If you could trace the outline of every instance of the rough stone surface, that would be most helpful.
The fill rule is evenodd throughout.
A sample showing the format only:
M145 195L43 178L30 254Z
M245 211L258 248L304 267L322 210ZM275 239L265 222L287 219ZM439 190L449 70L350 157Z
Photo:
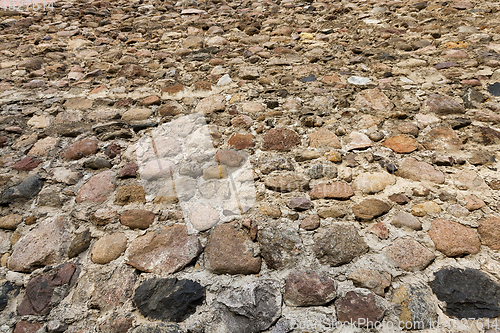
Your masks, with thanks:
M425 269L434 259L435 255L428 249L413 239L409 238L398 238L389 246L384 249L384 253L392 260L397 267L407 271L416 271Z
M355 286L358 287L370 289L376 294L383 297L386 291L391 284L391 278L390 274L367 269L361 269L349 274L349 279L352 280Z
M0 228L4 229L15 230L19 224L23 222L23 218L21 215L17 214L11 214L0 218Z
M475 269L467 268L463 269L454 267L446 267L441 269L434 274L434 280L429 283L430 287L439 300L446 303L444 311L448 316L459 318L496 318L500 313L500 307L498 306L500 297L500 284L492 279L484 273Z
M290 266L296 261L297 257L301 250L302 246L302 242L297 232L289 230L283 231L277 228L266 228L258 232L258 239L261 249L261 254L267 265L270 269L281 269L285 267Z
M500 218L496 216L489 216L481 221L477 230L481 238L482 244L487 246L494 250L500 250Z
M76 203L81 203L87 201L101 203L106 200L107 196L115 189L115 185L112 182L115 175L113 171L105 171L91 177L80 189L76 198Z
M361 294L354 291L348 291L344 297L339 299L334 303L337 311L337 319L341 322L352 322L359 327L372 327L376 322L381 320L384 314L384 310L377 305L375 301L375 296L373 293ZM368 325L369 321L373 324Z
M13 247L13 252L8 261L8 266L10 270L21 272L31 272L37 268L55 264L64 259L66 256L69 245L68 218L61 216L54 219L48 219L43 221L17 242Z
M253 333L260 332L270 327L281 315L281 308L282 298L278 282L270 280L262 280L250 283L238 289L229 287L225 288L217 295L214 306L218 310L216 319L212 327L214 331Z
M368 251L368 247L354 226L345 224L335 224L327 228L321 229L314 235L315 243L313 247L314 254L322 264L328 264L332 266L339 266L348 263L357 257Z
M138 185L128 185L119 187L115 195L114 203L122 206L126 205L130 203L139 202L145 203L146 199L145 198L145 192L142 186Z
M1 195L0 200L0 204L11 204L17 202L24 202L36 196L41 190L44 185L44 180L37 175L35 175L26 179L22 182L16 186L12 187L8 189Z
M98 149L98 141L93 139L82 139L84 140L78 141L71 145L63 152L62 157L71 160L75 160L80 159L86 156L97 153Z
M421 230L422 228L422 223L415 217L413 215L406 212L401 211L395 216L391 222L391 224L397 227L406 227L413 230Z
M254 274L260 272L261 260L259 257L255 257L251 241L249 235L243 230L232 224L223 224L215 227L211 233L204 251L209 270L216 274Z
M34 278L29 281L26 287L26 293L21 303L17 309L19 315L45 315L66 296L69 291L69 284L76 270L76 265L72 263L67 263L55 269L55 273L48 275L41 275ZM58 289L57 294L54 294L56 288Z
M425 162L418 161L413 158L405 158L402 162L400 168L396 171L396 175L400 177L405 178L416 181L429 181L435 183L440 184L444 183L445 179L444 175L441 171L437 170L431 165Z
M475 254L479 252L481 243L477 234L474 229L466 227L458 223L442 219L437 219L432 221L431 228L428 233L435 245L436 249L451 257L467 255L468 254Z
M149 232L144 235L139 237L132 241L127 250L128 264L141 271L159 274L170 274L178 271L193 261L202 251L201 244L195 235L188 235L186 226L176 224L170 227L164 227L160 233L153 232Z
M438 318L436 306L433 300L432 292L428 286L422 283L416 284L403 284L395 291L392 300L393 302L399 304L401 307L401 312L399 316L399 320L412 329L419 330L431 328L435 327L434 322L436 322Z
M154 222L155 214L150 211L138 209L134 209L132 210L128 210L124 212L124 213L120 215L120 223L132 229L138 228L141 229L146 229Z
M264 137L264 143L263 150L287 151L296 146L300 144L300 138L294 131L287 129L281 128L276 129L272 129L268 131Z
M286 280L285 291L283 298L285 303L290 306L312 306L325 305L336 297L336 285L335 281L325 276L321 276L315 273L307 273L299 272L297 273L293 273L288 276Z
M289 192L300 191L300 192L308 190L309 186L309 181L300 175L291 173L277 176L270 176L266 177L264 183L266 187L272 190L279 192Z
M397 153L410 153L417 150L418 146L417 141L409 136L403 135L397 135L387 139L383 142L383 146L392 150Z
M358 204L353 206L352 210L356 218L361 221L369 221L382 215L388 212L391 208L390 204L387 203L378 199L367 199Z
M335 182L331 184L319 184L315 186L310 190L309 195L313 199L324 199L322 198L331 199L336 199L343 200L348 199L354 195L354 193L351 187L348 183L340 182Z

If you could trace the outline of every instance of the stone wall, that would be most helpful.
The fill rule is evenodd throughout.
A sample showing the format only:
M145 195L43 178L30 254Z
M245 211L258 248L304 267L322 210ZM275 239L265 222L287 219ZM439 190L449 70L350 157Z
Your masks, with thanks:
M500 332L500 232L498 152L500 141L500 46L498 2L315 1L116 1L60 1L45 10L0 11L0 332L138 333L369 332Z

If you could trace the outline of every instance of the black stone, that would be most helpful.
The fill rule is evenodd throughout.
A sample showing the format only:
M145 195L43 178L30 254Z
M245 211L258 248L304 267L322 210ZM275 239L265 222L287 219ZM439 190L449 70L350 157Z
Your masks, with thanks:
M453 119L452 119L448 122L450 126L454 130L466 127L472 124L472 120L464 118L455 118Z
M495 82L494 84L490 84L487 89L490 94L494 96L500 96L500 82Z
M273 109L279 106L279 103L276 101L268 101L267 103L267 107L271 109Z
M72 241L68 250L68 258L73 258L77 256L89 248L92 238L89 229L86 229L86 230L75 236Z
M16 186L9 189L1 196L0 200L0 204L10 204L16 201L26 201L36 196L41 190L44 184L44 180L39 177L38 175L34 175Z
M196 307L203 303L205 297L204 292L204 287L197 282L185 279L181 280L174 278L158 279L154 278L141 283L135 292L134 298L134 302L142 315L153 319L157 319L165 321L182 322L196 312Z
M308 76L301 79L303 80L301 80L303 83L316 81L316 79L315 75L310 75Z
M433 291L439 300L446 303L445 314L458 318L494 318L500 316L500 284L481 271L469 268L463 269L452 267L447 267L440 270L434 274L434 280L429 283Z

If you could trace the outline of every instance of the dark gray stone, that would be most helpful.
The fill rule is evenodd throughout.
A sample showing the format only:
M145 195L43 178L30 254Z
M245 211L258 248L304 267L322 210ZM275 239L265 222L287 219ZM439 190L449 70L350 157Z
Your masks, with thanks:
M24 202L36 196L41 190L44 184L44 180L37 175L35 175L29 178L28 178L21 183L16 186L9 189L1 196L0 200L0 204L10 204L16 202Z
M89 248L92 238L89 229L87 229L82 232L76 235L73 239L68 250L68 258L73 258L77 256Z
M436 295L439 300L446 303L444 311L448 316L459 318L494 318L500 316L500 284L481 271L469 268L462 269L453 267L447 267L440 270L434 274L434 280L429 283L432 290Z
M261 280L259 281L247 284L239 288L226 288L219 293L213 306L216 314L216 319L213 325L214 332L225 332L254 333L263 331L270 327L281 315L281 307L282 299L278 282L270 280Z
M268 174L272 172L273 171L280 170L284 170L293 171L294 167L291 159L279 156L273 156L271 157L262 159L261 162L260 171L264 174Z
M489 84L487 88L489 93L494 96L500 96L500 82L496 82L493 84Z
M368 251L368 247L364 240L358 233L356 229L353 225L345 224L336 224L326 228L322 229L314 236L315 242L313 250L317 259L323 264L328 264L332 266L339 266L348 263L352 260Z
M15 298L19 293L20 287L14 285L10 282L4 280L0 285L0 312L4 310L7 306L9 299Z
M134 302L141 314L152 319L157 319L165 321L182 322L196 312L196 307L204 302L205 296L204 287L197 282L185 279L179 280L175 278L161 279L154 278L142 282L136 290L134 297Z
M273 227L259 230L258 234L258 238L261 248L261 255L270 269L280 269L290 265L294 262L296 257L302 246L302 242L298 234L298 232L290 230L281 230Z

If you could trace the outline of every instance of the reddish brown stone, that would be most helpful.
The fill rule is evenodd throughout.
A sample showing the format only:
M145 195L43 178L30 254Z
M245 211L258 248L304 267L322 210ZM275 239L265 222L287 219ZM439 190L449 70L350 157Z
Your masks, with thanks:
M437 250L438 250L450 257L461 256L469 254L475 254L479 252L481 243L478 236L474 230L458 223L442 219L437 219L432 221L432 226L428 233L435 245Z
M170 94L175 94L183 90L184 90L184 86L181 84L173 84L175 85L171 85L161 88L162 92Z
M254 257L252 242L248 234L235 224L227 223L218 225L213 230L209 237L208 242L205 248L205 257L207 261L209 270L216 274L255 274L259 272L261 267L261 257Z
M425 269L434 259L435 255L430 250L411 238L398 238L389 246L384 249L384 253L393 261L395 265L407 271L416 271Z
M179 271L196 258L202 252L202 247L196 235L188 235L187 226L177 224L172 226L162 228L160 232L149 232L144 235L137 238L131 243L128 249L128 264L141 271L150 272L157 274L170 274Z
M86 201L91 201L99 203L102 203L107 197L115 188L115 186L112 182L114 175L114 171L105 171L93 176L92 176L88 182L82 186L76 198L76 202L79 203Z
M234 134L229 140L229 142L228 142L230 146L235 148L236 149L244 149L256 146L254 141L255 137L253 135L249 134Z
M318 215L309 215L301 222L300 227L301 228L308 231L317 229L320 225L320 219Z
M61 156L69 160L77 160L84 157L92 154L96 154L98 150L98 141L93 139L84 139L79 141L78 141L71 145L63 152Z
M334 182L331 184L319 184L315 186L310 190L309 195L311 199L335 199L344 200L348 199L354 195L354 193L351 187L348 183L340 182Z
M371 293L365 295L359 294L354 291L349 291L344 298L336 300L335 304L337 311L337 320L342 323L347 322L351 322L360 327L373 327L377 321L381 320L385 310L378 307L375 301L375 294Z
M159 105L161 104L161 100L158 96L154 95L151 95L141 100L140 104L146 106L155 105Z
M231 167L236 167L240 166L243 161L245 160L244 156L240 155L239 153L231 150L227 150L223 149L225 150L219 150L216 154L216 161L221 164Z
M285 288L285 292L283 296L285 303L290 306L318 306L326 304L335 298L336 294L336 285L335 281L325 276L320 276L315 273L306 273L300 272L290 274L287 278Z
M44 324L35 322L36 323L32 323L22 320L24 321L19 321L16 325L14 332L15 333L35 333L44 326L42 325Z
M430 111L440 115L454 114L458 114L465 113L464 107L449 97L436 94L432 94L428 96L428 97L425 103L426 108Z
M181 113L181 108L178 104L172 103L168 103L163 105L158 109L158 113L163 117L169 116L173 116L177 115Z
M482 244L487 246L494 250L500 250L500 218L496 216L490 216L480 222L478 230L479 235L481 236L481 240Z
M137 172L139 168L137 164L132 162L125 164L119 173L118 178L135 178L137 174Z
M404 193L399 193L397 194L391 194L393 195L389 196L389 200L390 200L400 205L403 205L411 201L410 200Z
M116 107L126 107L130 106L133 102L134 101L130 98L123 98L125 99L120 99L113 105Z
M122 76L130 78L137 77L145 77L149 75L148 72L143 69L139 66L135 64L124 64L118 74L119 77Z
M380 238L383 239L387 239L389 234L389 231L387 227L382 222L378 222L370 227L369 230L371 232L376 235Z
M196 91L210 91L212 88L211 83L206 81L200 80L202 81L198 81L193 84L195 92Z
M272 129L267 132L264 137L264 145L263 149L266 150L289 151L293 147L299 145L301 141L299 136L293 131L288 129L279 128L277 129Z
M20 171L30 171L34 169L42 162L41 160L37 160L31 157L27 157L13 165L13 169Z
M130 317L125 317L119 316L113 319L109 318L99 326L101 332L104 333L126 333L128 332L130 328L132 328L134 322L134 318Z
M50 275L41 275L34 278L29 281L26 287L26 292L23 300L17 310L19 315L44 315L48 314L53 306L55 305L53 295L55 289L58 288L58 298L60 299L61 286L68 284L76 270L76 265L73 263L67 263L58 269L57 273Z
M391 149L397 153L409 153L415 151L418 147L417 141L409 136L403 135L396 135L385 140L382 145L387 148Z
M150 211L139 209L134 209L132 210L128 210L123 213L120 217L120 222L124 225L129 227L132 229L140 228L138 229L146 229L154 222L155 214Z

